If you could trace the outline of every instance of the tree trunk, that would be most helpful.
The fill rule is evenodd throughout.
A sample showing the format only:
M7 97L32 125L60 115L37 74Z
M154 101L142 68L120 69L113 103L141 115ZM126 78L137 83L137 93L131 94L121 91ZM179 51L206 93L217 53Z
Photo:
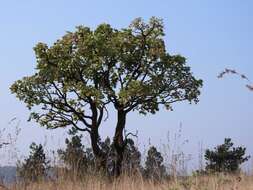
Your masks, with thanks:
M91 142L92 149L96 160L95 160L96 162L96 166L98 170L103 169L103 171L106 167L106 159L104 154L99 146L99 139L98 128L94 127L93 126L90 134Z
M97 108L96 104L93 102L91 102L90 105L92 113L92 123L90 135L91 140L91 144L92 148L95 158L96 169L101 170L101 169L105 171L106 167L106 157L102 150L101 149L99 145L100 138L98 130L99 126L97 120L98 115Z
M116 161L114 170L114 174L117 178L121 173L121 170L123 158L124 148L125 148L124 144L123 131L125 127L126 121L126 112L119 110L118 111L117 124L116 126L114 138L114 144L117 155L116 153Z

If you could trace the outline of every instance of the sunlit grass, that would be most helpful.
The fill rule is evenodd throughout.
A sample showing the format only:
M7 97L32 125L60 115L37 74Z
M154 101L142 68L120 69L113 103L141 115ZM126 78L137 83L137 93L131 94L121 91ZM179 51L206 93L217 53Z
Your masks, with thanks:
M238 175L234 176L230 175L221 175L203 176L193 176L171 180L168 179L157 182L150 180L146 180L139 176L123 176L119 178L115 179L109 179L96 176L85 176L80 180L67 180L63 178L55 181L51 180L42 182L22 184L17 184L9 188L12 190L62 190L140 190L203 190L253 190L253 176Z

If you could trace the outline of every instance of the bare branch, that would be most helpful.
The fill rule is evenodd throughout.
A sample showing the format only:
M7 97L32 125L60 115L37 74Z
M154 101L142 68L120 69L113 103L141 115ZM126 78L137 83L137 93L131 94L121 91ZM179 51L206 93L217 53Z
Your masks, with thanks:
M125 137L125 139L129 138L127 137L131 135L132 136L138 138L138 131L137 129L135 134L134 134L131 132L126 133L126 129L124 129Z
M225 70L220 73L217 77L219 78L223 78L225 74L232 74L240 76L242 79L247 81L249 83L245 85L250 91L253 91L253 84L246 75L239 73L235 70L226 68Z

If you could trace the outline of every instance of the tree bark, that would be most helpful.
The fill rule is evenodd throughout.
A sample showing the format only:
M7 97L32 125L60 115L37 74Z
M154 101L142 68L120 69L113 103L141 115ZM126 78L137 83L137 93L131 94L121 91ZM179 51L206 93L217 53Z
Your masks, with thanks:
M114 144L116 152L116 161L114 170L114 174L117 178L121 173L121 170L122 166L123 156L125 145L123 135L123 131L125 127L126 121L126 112L121 110L118 110L117 124L116 126L114 138Z
M100 139L99 138L98 128L96 127L92 127L92 129L90 133L91 143L92 149L96 160L94 161L96 161L96 165L97 169L102 170L100 169L105 170L106 166L106 160L105 155L99 146L99 144L98 144Z
M101 169L104 170L106 169L106 157L104 153L101 149L99 145L100 138L98 130L99 126L99 122L97 121L98 115L97 107L95 103L91 101L90 106L92 113L92 122L90 134L91 142L92 149L94 154L95 158L96 169L101 170Z

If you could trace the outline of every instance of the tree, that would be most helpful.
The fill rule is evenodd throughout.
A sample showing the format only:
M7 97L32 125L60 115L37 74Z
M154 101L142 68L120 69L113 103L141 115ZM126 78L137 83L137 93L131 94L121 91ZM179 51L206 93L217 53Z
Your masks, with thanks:
M141 154L138 149L135 145L133 140L129 138L127 138L127 141L126 146L124 150L122 165L122 171L126 174L132 174L141 170ZM109 137L108 136L105 140L100 142L101 147L104 152L104 153L106 156L106 171L108 176L112 176L114 175L117 159L117 155L116 150L114 145L111 141Z
M162 178L166 176L166 169L164 165L163 164L164 159L163 158L160 152L153 146L151 146L148 151L146 160L145 165L145 176L149 178L151 178L157 180Z
M33 142L30 146L30 150L31 149L29 157L25 159L23 163L18 163L17 169L18 175L19 177L25 181L36 181L44 179L47 175L48 169L50 168L49 165L50 162L46 159L46 156L44 152L43 146L40 144L38 145L34 143Z
M235 172L239 170L239 166L250 158L250 156L245 156L245 154L246 148L242 147L233 147L233 143L230 138L225 138L224 142L225 143L216 147L212 150L207 149L205 153L205 158L207 162L206 165L206 171L217 172Z
M98 131L108 104L112 104L117 112L117 122L114 135L113 142L117 155L117 159L115 167L115 175L120 175L124 150L126 146L126 139L123 135L126 123L126 118L128 113L135 110L142 114L150 113L154 114L159 111L160 105L165 106L168 110L172 110L172 103L186 100L197 103L200 93L199 89L202 85L202 81L195 78L190 71L190 67L186 66L186 59L179 55L171 55L166 52L162 20L152 17L148 23L144 23L139 17L128 27L120 30L114 29L108 24L101 24L93 32L90 28L81 26L77 28L77 32L69 32L49 48L46 44L40 43L34 48L37 60L37 69L34 75L15 82L11 87L11 91L16 94L18 98L26 103L29 109L39 106L41 112L31 112L31 119L34 119L42 125L50 128L54 128L72 126L79 130L89 132L93 151L96 158L101 161L101 165L105 165L105 156L99 144L100 137Z
M130 174L130 175L135 173L141 171L142 167L141 166L141 154L137 147L135 146L134 142L131 138L127 138L123 154L122 167L122 172L125 174ZM115 170L117 162L117 152L115 148L114 143L110 143L110 141L108 138L107 142L109 142L107 145L108 148L106 149L108 150L107 157L107 171L109 175L115 175Z
M123 172L128 174L132 174L138 172L140 172L142 170L141 163L141 154L137 147L135 145L133 140L129 138L129 139L125 140L128 141L125 143L127 143L123 154L122 169Z
M165 43L163 39L164 33L162 20L152 17L148 23L144 23L140 18L136 19L129 27L120 31L114 30L108 25L104 25L98 29L104 34L100 36L100 40L104 47L100 52L102 59L100 76L103 89L108 101L112 103L117 112L117 122L114 135L114 144L117 154L117 161L115 170L115 174L118 175L121 173L121 167L123 159L123 154L126 143L123 134L125 127L127 114L132 111L137 111L142 114L150 113L154 114L158 111L161 105L171 111L173 103L186 100L197 103L200 92L199 89L202 85L202 81L195 78L192 74L189 67L185 65L186 59L179 55L171 55L166 52Z
M88 148L87 152L85 151L84 146L81 141L82 137L82 135L78 135L77 132L78 132L75 128L71 128L73 129L69 130L69 134L71 137L70 139L66 138L65 142L67 146L65 150L60 149L58 152L60 158L65 164L68 168L70 173L71 173L77 176L81 176L84 172L88 173L88 169L94 169L94 160L93 156L90 156L90 152Z

